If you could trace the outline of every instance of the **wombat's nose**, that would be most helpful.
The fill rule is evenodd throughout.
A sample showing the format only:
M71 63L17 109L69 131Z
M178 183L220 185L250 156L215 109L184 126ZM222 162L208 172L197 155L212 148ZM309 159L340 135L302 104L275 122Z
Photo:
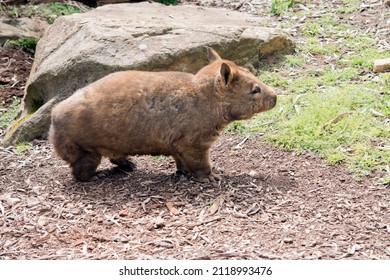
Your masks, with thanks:
M266 98L267 101L269 105L269 109L273 108L276 104L277 100L277 95L275 91L272 91Z

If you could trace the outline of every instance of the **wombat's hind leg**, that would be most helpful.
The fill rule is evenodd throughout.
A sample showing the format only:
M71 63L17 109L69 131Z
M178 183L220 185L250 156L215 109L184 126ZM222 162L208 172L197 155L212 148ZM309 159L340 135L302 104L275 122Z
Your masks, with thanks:
M118 168L124 171L131 172L136 170L136 164L130 160L129 161L126 157L122 157L123 158L112 158L111 157L110 162L118 166Z
M100 163L101 159L101 154L84 151L83 152L79 157L74 163L71 163L72 171L73 176L78 180L83 182L87 181L94 175L97 168Z

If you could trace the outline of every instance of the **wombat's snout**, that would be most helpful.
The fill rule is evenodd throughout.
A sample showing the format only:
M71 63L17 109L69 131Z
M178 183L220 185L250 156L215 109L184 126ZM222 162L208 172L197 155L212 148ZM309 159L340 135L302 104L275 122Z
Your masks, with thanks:
M277 93L272 89L267 95L265 98L265 100L268 106L268 109L271 109L275 107L277 102Z
M274 90L273 94L272 94L268 96L267 97L266 99L269 104L270 107L268 108L272 109L274 106L275 108L276 102L278 99L276 92Z

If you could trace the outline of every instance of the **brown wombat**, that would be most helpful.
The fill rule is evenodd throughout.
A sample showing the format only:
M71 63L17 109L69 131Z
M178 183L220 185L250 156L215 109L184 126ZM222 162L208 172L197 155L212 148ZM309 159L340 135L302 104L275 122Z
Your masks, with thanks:
M80 181L87 181L93 176L103 156L108 157L112 163L127 171L134 171L135 165L126 157L132 155L171 155L175 160L178 172L193 176L200 181L213 181L220 178L212 173L209 157L210 148L226 125L235 120L250 119L254 114L274 108L277 99L275 91L261 82L246 69L238 66L230 61L221 59L215 50L208 48L208 57L210 64L204 67L196 75L180 72L158 72L124 71L111 74L77 91L71 96L57 105L52 112L52 121L50 131L50 140L59 156L71 165L73 176Z

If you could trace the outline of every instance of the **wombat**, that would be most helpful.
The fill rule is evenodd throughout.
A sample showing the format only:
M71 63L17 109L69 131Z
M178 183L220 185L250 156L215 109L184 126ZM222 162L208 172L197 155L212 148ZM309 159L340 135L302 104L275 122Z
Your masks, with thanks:
M274 90L260 81L246 69L241 67L230 61L222 59L215 50L208 48L208 59L210 63L195 74L180 72L159 72L123 71L110 74L77 91L71 96L58 104L52 111L49 138L59 156L71 165L73 176L80 181L87 181L94 175L103 155L122 170L129 171L135 170L135 164L126 157L133 155L171 155L175 160L178 173L189 175L202 182L219 180L221 178L212 172L209 156L211 146L216 141L224 127L233 121L248 119L257 113L273 108L278 98Z

